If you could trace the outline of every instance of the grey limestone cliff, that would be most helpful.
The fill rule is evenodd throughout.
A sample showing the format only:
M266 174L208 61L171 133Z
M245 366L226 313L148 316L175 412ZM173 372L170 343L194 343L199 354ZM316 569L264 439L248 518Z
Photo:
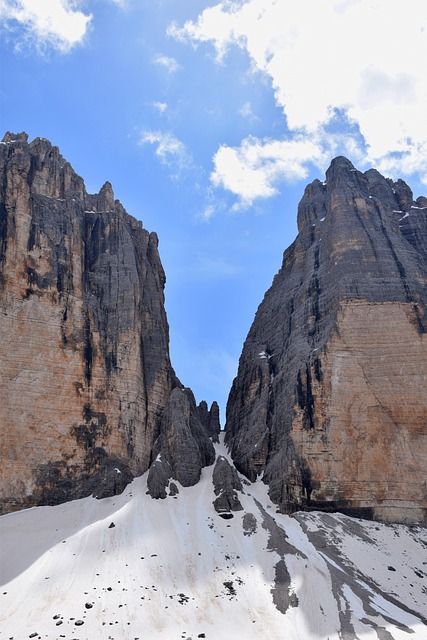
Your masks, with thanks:
M165 275L159 257L157 235L144 229L141 223L126 212L107 181L98 194L87 194L83 181L49 141L38 138L29 143L27 134L6 134L0 146L0 374L2 395L0 404L2 485L0 499L4 511L37 504L51 504L93 493L102 496L121 491L129 480L147 470L162 450L176 477L183 485L197 482L202 466L213 462L210 426L201 426L199 410L172 370L169 354L169 331L164 306ZM184 434L186 447L173 448L167 444Z
M361 174L348 160L340 156L333 161L323 182L316 180L307 187L298 209L298 237L284 253L282 266L259 307L245 343L227 405L226 438L237 469L253 480L260 476L269 486L270 496L284 512L302 508L338 509L372 517L416 522L427 518L427 199L422 197L414 201L410 188L401 180L395 182L380 175L375 169Z

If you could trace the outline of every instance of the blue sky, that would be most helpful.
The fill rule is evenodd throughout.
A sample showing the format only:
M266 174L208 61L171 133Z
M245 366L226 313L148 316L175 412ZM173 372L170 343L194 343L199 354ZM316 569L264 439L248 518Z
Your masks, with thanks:
M167 275L166 305L170 327L172 361L180 380L194 390L197 400L219 400L223 412L241 348L259 303L281 264L282 253L296 236L296 208L307 182L322 176L334 155L347 155L360 170L375 166L386 176L406 179L416 195L427 194L427 3L423 0L379 0L251 0L223 3L206 0L0 0L1 57L0 118L2 129L49 138L84 179L88 192L97 192L107 179L128 212L159 234L161 258Z

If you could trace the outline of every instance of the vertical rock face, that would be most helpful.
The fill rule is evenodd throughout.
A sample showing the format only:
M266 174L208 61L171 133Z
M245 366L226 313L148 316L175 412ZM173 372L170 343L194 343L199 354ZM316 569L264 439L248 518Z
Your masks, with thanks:
M29 143L26 134L7 134L0 146L0 373L1 401L0 405L2 486L0 498L3 511L44 503L53 503L90 494L106 495L121 491L131 478L145 471L161 448L165 423L170 439L180 421L175 395L183 392L170 364L168 327L164 306L165 275L159 258L157 234L147 232L138 221L126 213L107 181L98 195L87 194L84 183L51 143L41 138ZM213 448L193 400L184 408L185 418L198 424L189 433L187 451L167 451L172 468L192 467L188 482L197 481L202 465L213 462Z
M426 521L427 512L427 198L414 199L411 190L403 181L391 182L373 169L361 174L342 156L333 161L323 183L317 180L307 187L298 209L298 237L284 254L283 265L260 305L247 338L227 405L226 437L237 468L253 480L261 473L273 499L282 510L291 511L301 507L335 509L386 520Z
M201 401L197 408L198 410L198 415L201 423L211 438L213 442L219 443L220 425L220 420L219 407L216 401L213 402L209 410L206 401Z

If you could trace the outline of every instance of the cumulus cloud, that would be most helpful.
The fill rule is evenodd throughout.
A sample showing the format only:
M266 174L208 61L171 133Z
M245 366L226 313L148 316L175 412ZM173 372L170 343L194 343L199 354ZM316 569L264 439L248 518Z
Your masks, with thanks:
M157 54L153 59L153 63L160 66L164 67L169 73L174 73L181 68L178 62L174 58L166 56L167 55Z
M23 28L23 33L18 36L16 46L19 50L23 43L34 45L39 51L51 47L62 53L66 53L83 41L91 22L92 16L77 9L78 3L74 0L0 0L0 22L8 29L15 30L17 26Z
M155 146L155 155L162 164L174 170L173 177L177 177L182 170L192 167L192 158L184 143L176 137L173 133L160 131L147 130L142 132L139 141L141 145L149 144Z
M256 197L267 197L275 193L275 185L282 174L286 176L291 165L277 153L276 149L290 153L290 149L311 149L314 155L304 152L297 162L296 174L303 176L308 161L316 161L332 149L327 132L338 110L348 126L346 146L367 163L376 165L379 169L412 173L417 171L427 182L427 75L425 71L427 56L427 3L423 0L408 0L404 7L396 0L249 0L237 3L225 0L204 10L195 21L188 21L180 28L174 25L168 31L177 39L199 45L206 42L214 46L218 62L225 63L229 47L236 46L247 52L253 69L265 75L270 82L277 106L282 109L288 131L287 140L263 143L245 139L239 148L222 146L217 152L212 180L250 202ZM227 178L226 166L235 174ZM317 142L309 146L314 137Z
M236 209L252 205L255 199L271 197L277 193L277 184L281 181L291 181L306 178L308 174L307 161L320 162L323 158L323 152L320 144L302 137L291 140L262 140L251 136L242 141L239 147L221 146L214 156L214 170L211 176L212 183L217 187L221 187L230 191L238 197L238 202L235 206Z

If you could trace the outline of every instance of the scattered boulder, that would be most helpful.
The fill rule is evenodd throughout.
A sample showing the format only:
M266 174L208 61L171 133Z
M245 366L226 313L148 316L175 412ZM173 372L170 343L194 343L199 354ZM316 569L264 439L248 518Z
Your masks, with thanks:
M257 528L257 520L255 516L251 513L245 513L242 520L242 524L244 533L245 536L249 536L255 533Z
M169 495L172 497L174 497L178 495L179 494L179 490L177 485L173 482L170 482L169 487Z

